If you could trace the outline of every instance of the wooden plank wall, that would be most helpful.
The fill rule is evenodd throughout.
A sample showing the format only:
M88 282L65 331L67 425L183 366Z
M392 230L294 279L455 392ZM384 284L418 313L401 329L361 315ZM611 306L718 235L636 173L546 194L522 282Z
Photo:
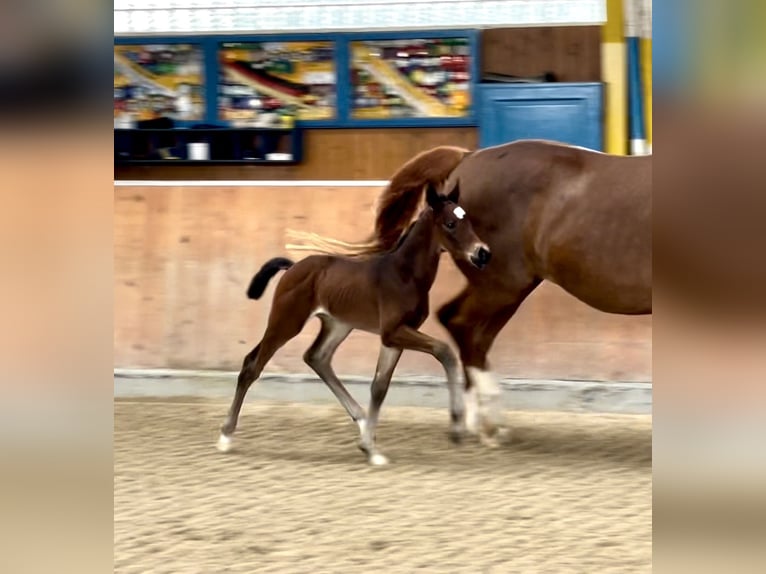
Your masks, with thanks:
M253 273L269 258L285 254L285 229L292 227L348 240L363 239L371 227L373 203L380 189L367 187L177 187L115 187L114 220L115 285L114 348L116 367L238 369L245 354L262 336L275 280L261 301L246 300L244 292ZM588 308L555 286L545 284L528 299L500 336L491 354L492 366L502 375L522 378L651 381L651 317L626 317L604 314ZM336 361L337 373L371 376L375 367L378 342L372 335L354 333L339 351ZM313 320L300 336L276 354L268 370L272 372L311 373L300 358L318 330L318 320ZM465 280L445 256L432 295L432 309L458 293ZM406 352L396 374L437 375L441 373L433 358ZM431 318L424 330L441 338L447 335Z
M573 26L567 27L513 28L482 30L482 73L505 74L524 77L537 77L547 72L554 72L560 82L601 82L601 26Z

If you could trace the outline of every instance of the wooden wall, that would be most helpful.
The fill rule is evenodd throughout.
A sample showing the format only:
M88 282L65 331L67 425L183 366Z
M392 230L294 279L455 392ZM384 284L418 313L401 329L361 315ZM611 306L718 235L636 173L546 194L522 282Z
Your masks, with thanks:
M195 180L342 180L387 179L401 166L419 152L440 145L454 145L475 149L478 144L478 132L476 128L467 127L461 128L419 128L309 129L304 131L304 161L296 166L229 166L203 165L197 166L137 167L133 166L116 168L115 178L121 180L170 180L174 179Z
M380 189L367 187L176 187L116 187L114 191L115 321L114 348L116 367L238 369L244 355L262 336L275 280L261 301L246 300L244 292L254 272L270 257L285 255L285 229L292 227L348 240L364 238L371 227L373 203ZM651 381L651 317L626 317L604 314L586 307L555 286L545 284L532 295L501 334L490 356L494 367L503 377ZM374 372L378 341L371 335L354 333L339 351L336 361L337 373L370 376ZM313 320L300 336L276 354L269 368L271 372L311 373L300 359L318 329L318 320ZM465 280L445 256L432 295L432 308L458 293ZM406 352L396 374L440 375L440 369L432 358ZM441 338L447 335L431 318L424 330Z
M554 72L560 82L601 82L601 26L573 26L568 27L509 28L482 30L482 53L481 66L484 73L505 74L524 77L537 77L547 72Z

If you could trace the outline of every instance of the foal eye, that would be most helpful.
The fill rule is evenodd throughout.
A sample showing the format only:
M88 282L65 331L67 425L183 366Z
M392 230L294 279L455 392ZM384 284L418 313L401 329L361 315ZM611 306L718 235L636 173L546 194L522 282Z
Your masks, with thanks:
M445 227L449 229L454 229L456 225L455 221L448 221L445 223Z

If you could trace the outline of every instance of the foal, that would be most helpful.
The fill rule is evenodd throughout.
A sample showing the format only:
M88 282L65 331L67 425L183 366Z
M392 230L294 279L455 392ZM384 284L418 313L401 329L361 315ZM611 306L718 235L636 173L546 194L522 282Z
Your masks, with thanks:
M266 331L260 343L245 357L228 417L222 427L217 447L222 451L229 450L241 407L247 391L276 351L299 333L311 316L318 316L322 324L318 337L304 355L304 360L328 386L360 428L360 447L373 465L386 464L389 460L376 449L375 433L379 412L387 392L391 377L403 350L409 349L431 354L441 363L446 373L450 398L451 432L456 435L461 433L464 418L458 360L447 344L417 330L429 315L428 293L435 279L441 252L444 248L456 259L466 259L479 269L489 262L490 252L475 234L462 208L458 205L459 189L444 197L429 186L426 194L427 204L393 250L363 260L330 255L312 255L296 263L284 258L276 258L267 262L253 278L247 292L249 298L259 299L270 280L279 270L288 269L276 288ZM371 389L369 414L357 403L338 379L331 366L332 355L353 329L379 334L382 343Z

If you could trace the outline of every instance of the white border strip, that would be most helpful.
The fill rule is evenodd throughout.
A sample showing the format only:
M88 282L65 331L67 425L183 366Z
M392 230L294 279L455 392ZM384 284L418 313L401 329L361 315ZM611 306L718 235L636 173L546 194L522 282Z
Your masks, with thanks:
M383 187L388 184L388 180L114 180L114 187Z

